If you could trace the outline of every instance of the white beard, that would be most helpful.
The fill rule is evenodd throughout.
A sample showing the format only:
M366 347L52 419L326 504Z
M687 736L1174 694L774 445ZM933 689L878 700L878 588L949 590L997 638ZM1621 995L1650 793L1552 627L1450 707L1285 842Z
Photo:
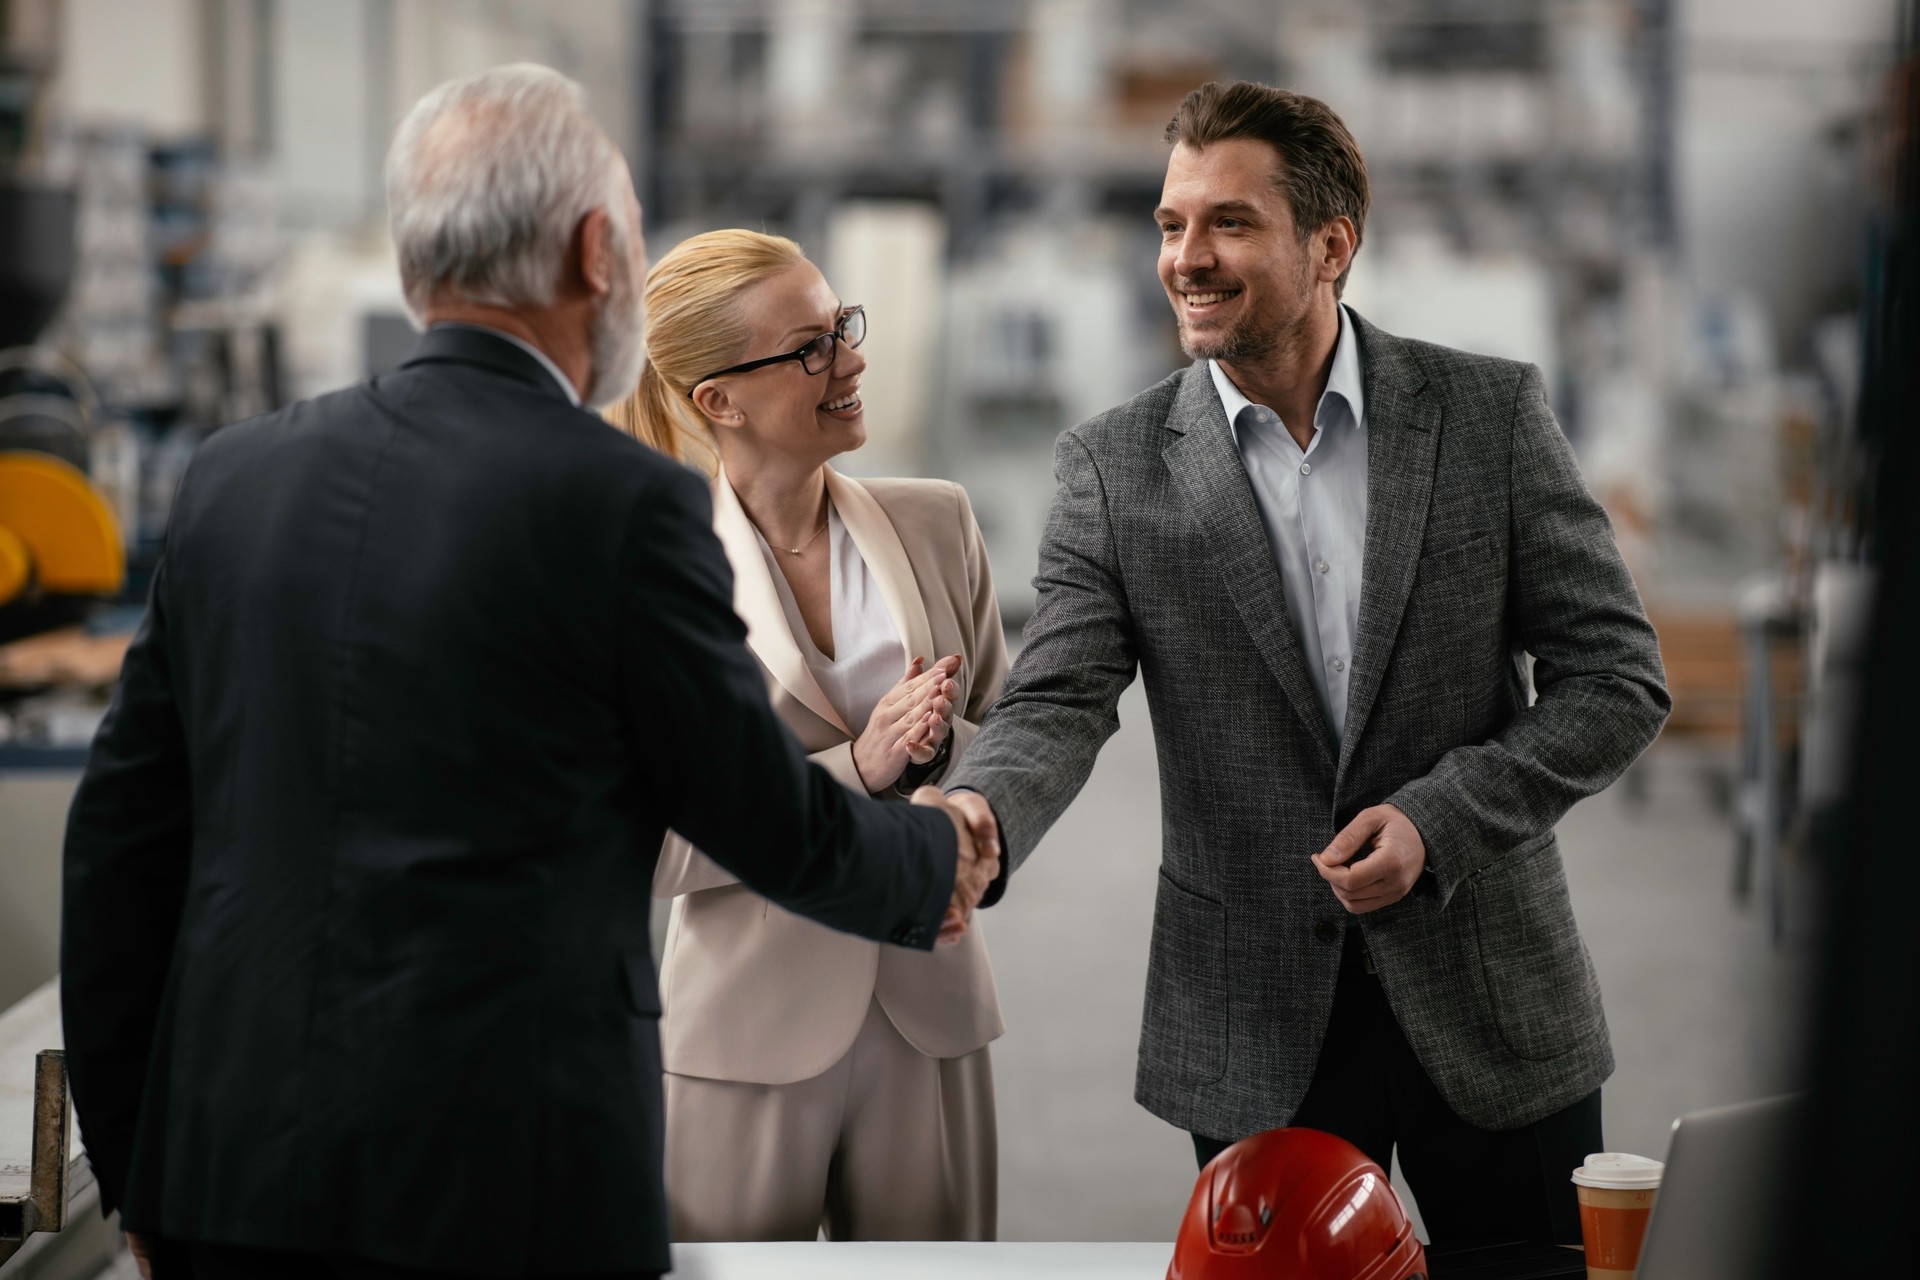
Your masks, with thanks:
M644 343L644 314L637 284L631 273L624 271L609 291L596 316L591 335L589 384L581 397L587 408L597 411L628 397L637 385L646 355Z

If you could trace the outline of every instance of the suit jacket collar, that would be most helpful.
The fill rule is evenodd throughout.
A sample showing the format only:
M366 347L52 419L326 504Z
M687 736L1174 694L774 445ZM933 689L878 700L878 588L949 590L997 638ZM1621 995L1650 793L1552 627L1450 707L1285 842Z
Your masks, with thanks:
M1315 426L1321 426L1324 418L1336 424L1356 425L1365 419L1365 395L1360 354L1352 314L1343 304L1337 304L1338 332L1327 383L1314 412ZM1252 403L1214 359L1205 362L1211 379L1223 403L1226 419L1237 437L1238 414ZM1347 412L1343 420L1337 412L1330 416L1325 411L1330 397L1343 402Z
M851 740L860 730L848 725L820 687L792 633L757 532L722 470L714 481L714 525L734 571L734 607L748 626L748 645L776 682L801 704ZM933 659L931 628L912 565L894 527L879 504L861 484L828 468L826 475L829 498L876 581L894 625L910 655Z
M1213 384L1208 361L1198 360L1184 373L1165 425L1174 435L1162 455L1255 647L1317 745L1329 774L1338 759L1334 737L1327 725L1286 604L1281 576L1242 460L1231 435L1220 396Z
M572 406L572 399L538 358L504 336L482 328L461 324L438 325L422 334L400 367L439 362L467 364L491 369L537 388Z
M1162 453L1256 648L1337 775L1344 770L1368 718L1395 641L1423 540L1437 448L1439 408L1422 394L1428 379L1412 345L1371 325L1356 312L1349 312L1357 336L1368 425L1368 514L1364 542L1362 584L1346 724L1338 743L1328 728L1287 607L1281 576L1207 361L1196 361L1184 374L1165 424L1175 436Z
M910 658L922 656L930 664L942 655L936 654L923 596L907 552L889 517L865 486L828 468L826 474L829 497L849 534L873 574L891 618Z
M1360 343L1368 409L1368 493L1361 590L1346 720L1336 780L1344 774L1366 724L1392 654L1425 537L1441 423L1439 403L1424 393L1429 382L1414 345L1373 326L1355 314L1354 321Z

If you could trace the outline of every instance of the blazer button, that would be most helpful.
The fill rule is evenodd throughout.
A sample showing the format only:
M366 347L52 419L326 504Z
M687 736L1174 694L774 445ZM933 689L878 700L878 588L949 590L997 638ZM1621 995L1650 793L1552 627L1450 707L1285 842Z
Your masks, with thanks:
M1339 939L1341 931L1337 923L1329 918L1322 918L1316 922L1314 929L1316 937L1323 942L1333 942Z

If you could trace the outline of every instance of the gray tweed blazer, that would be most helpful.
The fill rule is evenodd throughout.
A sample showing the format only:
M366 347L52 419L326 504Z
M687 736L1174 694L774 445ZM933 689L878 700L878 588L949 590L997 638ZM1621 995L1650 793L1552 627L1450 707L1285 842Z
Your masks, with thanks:
M981 791L1000 819L1010 877L1084 784L1137 668L1145 679L1162 785L1161 857L1135 1098L1174 1126L1226 1140L1289 1123L1307 1089L1330 1011L1347 914L1308 861L1361 808L1390 801L1422 832L1433 874L1422 891L1358 919L1393 1010L1425 1070L1456 1113L1484 1129L1518 1128L1566 1106L1601 1085L1614 1065L1596 977L1574 921L1552 826L1573 803L1611 783L1654 738L1670 706L1656 641L1600 506L1587 493L1535 367L1394 337L1358 318L1368 419L1368 508L1361 599L1343 746L1328 732L1286 608L1279 569L1204 361L1060 436L1054 461L1058 485L1040 549L1037 608L1003 694L949 785Z

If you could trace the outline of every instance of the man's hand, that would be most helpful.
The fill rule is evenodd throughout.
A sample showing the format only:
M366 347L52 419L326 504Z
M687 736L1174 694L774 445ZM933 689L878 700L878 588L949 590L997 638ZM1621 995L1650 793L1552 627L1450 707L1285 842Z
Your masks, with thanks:
M941 808L954 823L959 847L952 898L942 924L938 940L942 945L952 945L960 941L973 910L999 873L999 852L997 830L990 846L976 839L974 822L956 801L961 797L947 797L935 786L922 786L913 793L912 803Z
M996 871L988 880L989 886L998 873L997 866L1002 850L997 820L987 799L977 792L961 789L946 795L947 802L962 815L971 833L975 846L983 857L990 856L996 861ZM943 940L951 929L956 940L964 930L968 915L956 915L951 909L942 928Z
M945 798L965 818L976 845L984 856L990 855L996 860L1003 856L997 820L988 801L978 792L962 789L949 793Z
M125 1232L125 1238L128 1250L134 1259L143 1280L153 1280L152 1271L152 1248L148 1241L142 1236L132 1232Z
M1398 902L1412 889L1427 862L1423 839L1409 818L1392 805L1378 805L1360 812L1312 862L1347 911L1361 915Z

